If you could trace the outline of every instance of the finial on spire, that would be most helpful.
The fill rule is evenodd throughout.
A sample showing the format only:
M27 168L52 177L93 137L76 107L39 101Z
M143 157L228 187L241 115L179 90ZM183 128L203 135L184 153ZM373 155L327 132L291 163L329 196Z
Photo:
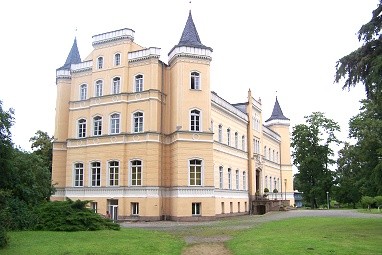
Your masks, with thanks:
M189 3L189 9L191 12L192 6L192 1L190 0Z

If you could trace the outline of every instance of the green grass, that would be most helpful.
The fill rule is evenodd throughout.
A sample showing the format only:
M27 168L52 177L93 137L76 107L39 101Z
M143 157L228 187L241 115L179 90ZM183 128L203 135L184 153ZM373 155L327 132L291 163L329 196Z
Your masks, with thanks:
M265 223L253 229L235 234L233 239L228 242L228 247L232 250L234 255L267 254L341 254L352 254L382 254L382 219L328 218L315 217L313 218L296 218L285 220Z
M367 209L358 209L357 211L362 213L377 214L382 214L382 209L380 208L379 212L377 208L373 208L369 210Z
M106 230L100 231L78 232L59 232L37 231L31 231L9 232L10 244L7 248L0 250L0 254L18 255L31 254L35 254L42 255L46 254L63 255L86 254L91 255L102 254L156 254L171 255L180 254L182 249L186 244L181 238L177 238L167 233L138 229L121 229L120 231Z

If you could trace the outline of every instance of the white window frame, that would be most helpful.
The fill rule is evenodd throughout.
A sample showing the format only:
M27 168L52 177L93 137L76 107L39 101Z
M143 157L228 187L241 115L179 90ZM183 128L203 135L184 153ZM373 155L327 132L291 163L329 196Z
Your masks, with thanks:
M119 53L115 53L114 56L114 66L118 66L121 65L121 54Z
M240 177L239 172L239 170L236 170L235 174L236 176L235 175L236 179L236 190L239 190L240 188L240 182L239 175Z
M129 173L130 179L129 177L130 182L130 186L142 186L143 180L143 161L140 159L131 159L129 163L129 169L130 175ZM132 164L136 162L140 164L134 165Z
M80 100L86 100L87 98L87 84L81 84L80 87Z
M192 216L200 216L201 214L201 203L199 202L195 202L193 203L192 204Z
M229 127L227 130L227 145L230 146L231 144L231 135L230 137L231 133L231 129Z
M192 109L189 114L190 118L190 129L188 130L196 132L201 132L201 114L202 114L200 110L198 109Z
M107 186L113 187L114 186L119 186L120 170L120 162L116 160L110 160L112 161L108 161L108 175L107 182L108 180ZM113 164L116 163L115 165Z
M242 175L243 181L242 185L244 186L242 186L244 191L245 190L247 189L247 182L246 171L243 171L243 177Z
M86 136L87 126L87 122L85 118L82 118L77 121L77 137L80 138L85 138Z
M204 165L204 161L202 159L198 158L193 158L188 160L188 180L189 186L203 186ZM198 180L198 174L197 167L200 167L200 180ZM199 162L200 162L200 164L196 164ZM194 162L195 160L195 164Z
M120 92L121 83L121 79L118 75L116 78L115 76L112 80L112 94L119 94Z
M120 123L121 125L121 114L119 113L112 113L110 116L110 134L119 134L121 130ZM118 114L118 118L113 117L113 116L117 116Z
M144 89L144 75L142 74L136 74L134 77L134 92L142 92Z
M235 136L234 140L235 138L235 147L237 150L238 146L238 132L235 132L234 136Z
M139 214L139 203L137 202L131 202L131 215L134 216L138 216Z
M223 128L221 124L219 124L218 129L218 142L222 143L223 136L222 131Z
M73 186L76 187L84 187L84 164L81 162L75 162L73 168Z
M144 115L143 111L137 111L132 114L132 133L140 133L144 132Z
M193 90L201 90L201 77L200 72L194 71L193 70L190 74L190 89Z
M90 186L93 187L100 187L101 185L101 162L99 161L94 161L90 163L90 173L89 171L90 179Z
M102 127L103 121L102 116L101 116L98 115L93 117L93 136L101 136L102 134Z
M103 82L100 78L99 80L96 80L95 85L94 95L95 97L99 97L103 95Z
M222 189L224 188L224 171L223 166L219 166L219 188Z
M104 60L103 56L99 56L97 59L97 69L103 69L104 64Z
M242 139L242 150L245 151L246 149L246 144L245 137L243 134Z
M231 191L232 187L232 169L230 168L229 167L227 172L228 174L228 189L230 189Z

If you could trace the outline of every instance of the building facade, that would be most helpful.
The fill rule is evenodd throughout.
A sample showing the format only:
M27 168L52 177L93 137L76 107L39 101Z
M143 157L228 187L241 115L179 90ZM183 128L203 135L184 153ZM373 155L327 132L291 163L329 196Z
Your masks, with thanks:
M254 200L264 194L264 189L277 190L275 199L293 204L292 171L290 151L289 120L283 115L277 97L272 114L263 124L261 99L255 100L250 91L242 104L230 104L210 89L210 69L212 49L201 42L190 11L181 39L168 54L168 64L160 60L160 47L145 48L134 42L134 30L126 28L93 36L93 50L86 59L81 60L75 39L65 64L56 70L57 95L52 178L56 188L53 200L75 199L90 200L92 208L102 215L109 211L114 220L135 218L147 220L194 220L215 218L226 215L246 214L254 211Z

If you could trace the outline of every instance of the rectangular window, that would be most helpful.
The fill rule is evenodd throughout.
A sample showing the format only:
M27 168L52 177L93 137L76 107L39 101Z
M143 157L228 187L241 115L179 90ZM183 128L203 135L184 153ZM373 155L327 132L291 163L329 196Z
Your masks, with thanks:
M93 162L91 165L91 186L95 187L99 187L100 186L101 168L101 163L99 162Z
M232 173L230 168L228 168L228 189L232 189Z
M200 88L200 77L199 73L196 72L192 72L191 75L191 89L195 90L199 90Z
M98 97L102 96L103 94L103 82L101 80L97 80L99 81L96 81L95 90L95 96Z
M201 215L201 203L192 203L192 214L193 216L197 216Z
M77 163L75 164L74 175L74 186L77 187L83 187L84 185L84 171L83 164L81 163Z
M134 126L134 131L135 133L142 132L143 132L143 113L141 112L136 112L136 114L135 112L133 116Z
M238 202L238 211L240 214L240 202Z
M135 92L142 92L143 90L143 75L136 75L135 78Z
M219 125L218 129L219 127L218 132L218 140L221 144L222 140L222 125Z
M119 66L121 62L121 56L118 52L116 55L115 53L115 66Z
M109 186L118 186L119 184L119 162L115 161L111 161L110 163L109 161Z
M102 69L103 67L103 57L98 57L97 62L97 67L98 69Z
M239 170L236 170L236 190L239 190L239 180L240 182L239 177Z
M91 202L91 208L94 213L97 213L98 209L98 205L97 202Z
M230 138L230 129L227 129L227 144L229 147L231 143Z
M242 139L242 149L244 152L246 147L245 144L246 144L245 140L245 136L243 134Z
M135 216L139 215L139 203L135 202L132 202L131 205L131 213L134 217Z
M84 119L80 119L78 122L78 138L85 138L86 136L86 120Z
M224 202L221 202L221 213L224 214L225 213L224 206Z
M233 213L233 202L230 202L230 213Z
M243 172L243 190L246 190L247 182L246 172L244 170Z
M220 189L223 189L223 168L221 165L219 168L219 185Z
M201 180L202 172L202 162L203 161L194 159L189 161L189 180L190 186L201 186L202 184Z
M196 110L192 110L191 113L190 119L191 125L190 130L193 131L200 131L200 111Z
M93 123L94 127L93 134L95 136L100 136L102 133L102 117L98 116L96 116L95 118L94 116Z
M135 160L131 162L131 185L134 186L138 186L142 185L142 162L139 160Z
M235 148L238 148L238 134L239 133L235 132Z
M80 100L86 100L87 98L87 86L88 85L84 84L80 86Z

